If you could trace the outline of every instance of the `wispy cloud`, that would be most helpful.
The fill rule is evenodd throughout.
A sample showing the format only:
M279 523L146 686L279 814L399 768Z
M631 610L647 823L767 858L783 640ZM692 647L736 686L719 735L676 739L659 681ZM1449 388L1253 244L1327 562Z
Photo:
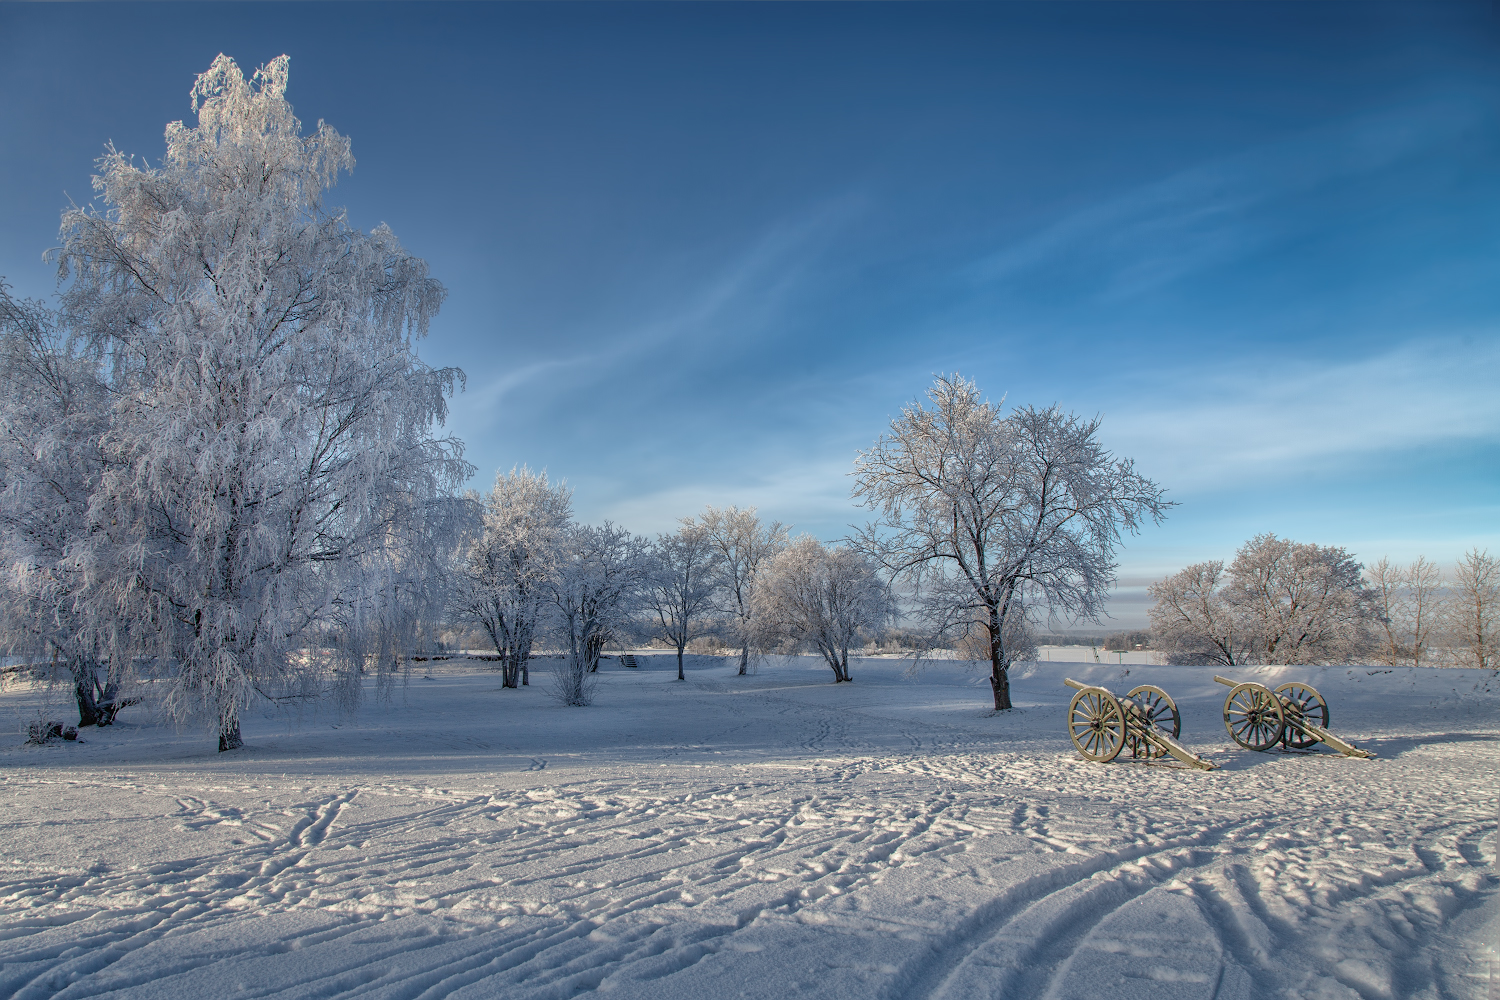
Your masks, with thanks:
M605 500L596 516L609 518L640 532L659 532L674 529L680 517L695 515L708 505L756 507L765 519L783 521L799 531L807 530L830 539L844 535L848 523L861 519L849 500L847 474L852 466L852 455L837 457L818 455L776 466L764 474L733 476L731 469L716 468L669 483L633 483L631 493Z
M1268 207L1358 176L1382 170L1406 158L1427 153L1490 119L1494 111L1479 97L1460 93L1414 102L1382 113L1334 123L1189 169L1080 210L1034 234L981 259L969 269L970 280L982 284L1014 282L1054 269L1077 275L1104 301L1146 293L1205 269L1248 256L1315 223L1296 211L1267 211Z
M1317 365L1292 358L1281 359L1282 370L1255 375L1181 370L1158 373L1155 387L1135 382L1129 400L1105 409L1108 441L1122 453L1135 457L1154 476L1179 490L1216 490L1298 476L1339 463L1364 461L1409 449L1467 443L1500 443L1500 395L1494 391L1494 373L1500 372L1500 341L1488 330L1481 336L1424 338L1379 355L1345 363ZM1264 370L1275 362L1260 359L1244 367ZM1171 400L1153 405L1151 398Z
M676 342L741 335L768 327L801 285L810 280L817 260L843 229L865 209L863 197L852 195L831 199L800 214L775 221L747 241L740 251L713 267L705 268L700 260L689 261L657 278L651 293L636 297L651 304L644 314L637 305L602 302L598 311L610 317L608 325L572 331L553 339L559 344L553 357L498 374L479 385L471 385L465 412L470 420L481 421L504 405L509 396L533 384L541 373L566 371L570 388L583 391L602 379L614 377L621 367L645 363Z

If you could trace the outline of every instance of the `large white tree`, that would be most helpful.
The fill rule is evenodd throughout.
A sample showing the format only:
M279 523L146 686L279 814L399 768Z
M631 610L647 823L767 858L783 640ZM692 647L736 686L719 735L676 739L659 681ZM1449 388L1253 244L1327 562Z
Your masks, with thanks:
M809 535L797 538L772 559L755 591L755 616L761 643L768 645L786 644L811 647L822 656L835 674L835 683L850 681L849 650L869 639L876 639L890 618L891 607L888 592L880 579L877 564L851 546L828 547Z
M912 595L910 614L936 642L963 638L978 628L988 645L995 709L1010 709L1008 671L1016 654L1006 637L1028 634L1019 620L1032 607L1046 607L1051 615L1097 622L1115 578L1114 554L1123 533L1134 533L1145 521L1159 521L1171 506L1156 483L1136 472L1130 459L1116 459L1098 440L1099 419L1084 419L1057 408L1018 407L1008 415L981 397L976 384L956 376L939 376L926 397L906 407L874 446L856 458L854 497L877 514L858 541Z
M240 745L239 715L251 697L305 694L340 678L355 693L360 670L389 668L433 549L428 532L446 509L441 502L469 473L456 440L433 437L461 372L425 366L415 350L446 292L384 226L364 234L322 203L323 193L353 163L348 140L324 124L306 136L285 97L289 60L280 56L248 79L222 54L192 88L197 125L170 124L162 166L146 167L111 149L94 180L103 207L70 210L64 216L60 259L67 321L104 366L111 404L104 473L90 500L83 602L124 616L170 678L167 706L180 714L207 712L224 750Z
M642 592L646 631L654 638L670 643L676 651L679 682L685 679L683 659L686 646L695 639L712 634L717 623L714 618L722 565L720 553L705 527L685 518L678 531L658 536L648 551L649 569Z
M780 522L762 523L755 508L741 509L734 506L718 508L709 505L697 520L720 557L719 609L728 626L727 631L740 648L738 675L747 675L756 630L754 594L764 567L789 544L788 531Z
M481 508L481 526L464 554L453 594L453 604L457 619L479 625L489 637L502 661L502 686L510 689L529 682L529 662L532 646L553 598L550 584L557 569L565 532L572 519L571 490L563 483L549 483L545 470L537 474L524 466L498 475L488 496L471 495L471 502Z

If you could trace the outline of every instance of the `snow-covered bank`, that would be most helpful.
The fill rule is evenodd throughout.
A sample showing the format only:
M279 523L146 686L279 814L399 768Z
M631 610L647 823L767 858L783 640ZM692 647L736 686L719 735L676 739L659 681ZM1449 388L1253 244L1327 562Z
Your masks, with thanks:
M127 712L113 729L84 731L84 743L0 749L5 813L0 829L0 994L20 997L133 996L567 997L592 988L623 996L1031 997L1134 996L1485 997L1500 914L1494 863L1500 708L1494 681L1474 671L1367 668L1248 668L1236 676L1311 681L1330 699L1333 729L1381 755L1371 762L1314 754L1254 754L1232 747L1218 718L1225 691L1206 668L1044 663L1015 671L1016 712L993 715L983 675L943 662L910 677L899 660L859 660L846 686L811 657L770 665L743 679L719 658L691 658L688 683L675 683L675 657L654 656L638 671L607 664L592 708L560 708L539 688L502 692L496 673L451 661L425 665L389 705L368 705L356 718L246 719L246 749L219 755L205 735L160 729ZM1063 732L1064 675L1124 689L1144 681L1166 687L1184 712L1184 742L1224 767L1210 774L1145 763L1086 764ZM29 693L10 691L0 706L15 711Z

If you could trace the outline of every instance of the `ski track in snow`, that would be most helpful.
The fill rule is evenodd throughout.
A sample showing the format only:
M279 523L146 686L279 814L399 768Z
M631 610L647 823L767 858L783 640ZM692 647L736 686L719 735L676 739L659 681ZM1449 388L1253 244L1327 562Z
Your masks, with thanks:
M1328 753L1248 755L1212 738L1212 701L1184 702L1220 771L1206 773L1147 763L1088 764L1069 751L1056 707L989 719L971 707L890 713L871 684L858 705L830 704L829 685L742 687L706 671L670 691L671 713L702 712L713 726L684 734L664 719L633 757L599 752L580 763L566 738L516 757L507 773L452 769L431 784L383 774L379 764L316 777L278 777L288 760L171 768L115 764L101 772L7 757L0 790L8 798L0 833L0 997L53 998L221 995L253 997L570 997L589 990L644 997L825 995L946 1000L974 998L1172 997L1489 1000L1497 916L1495 775L1500 772L1494 700L1469 698L1468 729L1453 729L1441 705L1422 717L1425 732L1410 737L1415 712L1369 710L1360 736L1398 748L1373 761L1348 761ZM73 864L33 848L65 834L95 835ZM601 703L630 683L653 695L645 672L602 690ZM1050 677L1035 690L1065 706ZM886 694L910 690L892 669ZM1324 691L1357 705L1359 690Z

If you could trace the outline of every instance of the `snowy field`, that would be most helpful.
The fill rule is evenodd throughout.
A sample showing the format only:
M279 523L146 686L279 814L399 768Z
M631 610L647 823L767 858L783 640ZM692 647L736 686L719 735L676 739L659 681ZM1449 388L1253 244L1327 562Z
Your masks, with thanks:
M1256 754L1231 747L1219 718L1225 690L1203 668L1046 663L1016 672L1017 712L993 716L983 678L949 662L910 678L896 660L858 660L849 686L807 657L737 678L723 660L694 658L687 683L676 683L672 658L658 655L637 672L606 663L592 708L560 708L539 688L502 692L497 675L469 664L422 664L389 705L368 705L355 717L247 718L245 749L217 755L210 736L155 727L138 707L80 742L27 747L13 734L0 741L0 997L569 997L591 991L641 998L1147 998L1158 1000L1493 998L1500 996L1500 886L1495 865L1500 749L1500 685L1475 672L1373 668L1262 668L1233 671L1242 678L1311 680L1331 701L1333 730L1380 755L1367 762L1323 752ZM1123 689L1144 681L1164 685L1185 712L1184 741L1223 769L1081 761L1064 734L1065 674ZM36 691L0 693L0 712L19 719Z

